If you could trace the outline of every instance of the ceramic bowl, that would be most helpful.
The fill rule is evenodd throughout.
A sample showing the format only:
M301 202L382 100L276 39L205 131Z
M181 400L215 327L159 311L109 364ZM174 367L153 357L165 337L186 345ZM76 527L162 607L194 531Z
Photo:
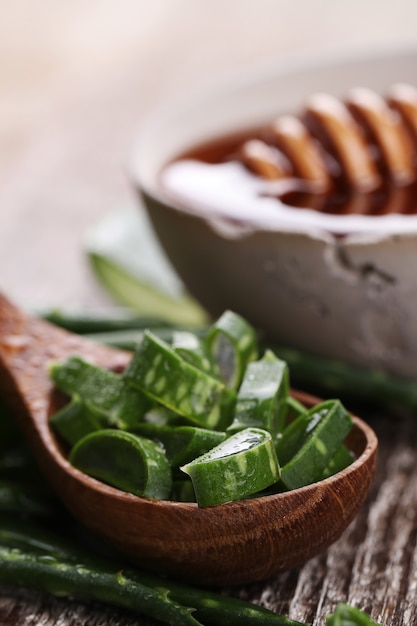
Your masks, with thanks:
M394 82L415 83L417 48L321 58L300 59L249 69L233 77L229 76L155 114L137 138L132 161L132 176L162 246L190 293L215 317L228 308L240 313L276 341L315 353L359 365L376 367L401 376L417 376L417 328L414 311L417 298L417 216L398 216L354 218L335 216L329 227L328 217L309 210L294 223L267 214L256 215L246 212L243 202L227 209L212 204L202 211L201 202L184 206L164 190L160 182L160 172L169 161L188 148L218 136L267 123L282 113L299 111L308 95L321 91L341 97L352 87L365 86L383 94Z

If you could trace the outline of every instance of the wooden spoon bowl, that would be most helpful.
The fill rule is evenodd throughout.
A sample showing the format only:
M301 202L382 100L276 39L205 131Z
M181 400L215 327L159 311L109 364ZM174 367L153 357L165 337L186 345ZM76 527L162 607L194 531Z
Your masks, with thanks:
M354 427L346 442L358 457L348 468L325 480L290 492L234 502L207 508L199 508L196 504L154 500L137 497L106 485L82 473L70 464L49 426L48 420L59 405L60 399L49 378L48 366L51 361L78 354L101 366L121 371L131 358L129 353L99 345L22 312L0 294L0 394L14 410L24 433L48 481L69 510L82 524L145 568L173 575L197 584L230 585L259 581L300 565L327 547L339 537L357 513L369 490L376 463L377 439L371 428L358 418L354 417ZM316 398L294 390L294 395L308 407L320 401Z

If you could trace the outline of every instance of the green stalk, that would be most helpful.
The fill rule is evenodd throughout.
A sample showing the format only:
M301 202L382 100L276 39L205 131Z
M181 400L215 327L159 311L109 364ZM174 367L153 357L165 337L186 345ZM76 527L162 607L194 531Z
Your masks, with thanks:
M128 577L121 571L116 569L108 571L97 566L89 566L81 562L76 564L62 559L23 552L19 549L0 546L0 582L40 590L61 597L74 597L85 600L94 600L133 610L145 615L159 619L168 624L187 626L197 626L200 622L194 619L189 609L172 601L165 592L149 588Z
M108 332L110 331L135 330L157 327L167 327L171 326L167 320L154 316L138 315L129 308L121 307L110 307L112 308L96 311L70 309L46 309L37 311L35 314L56 325L67 330L80 334Z
M128 307L142 311L146 314L152 315L154 311L160 310L164 312L164 317L171 322L179 324L183 321L198 326L204 323L206 319L206 315L203 309L189 296L185 294L179 294L175 297L157 290L145 280L140 280L128 270L99 254L91 252L89 256L91 265L98 279L117 301Z
M181 626L204 624L214 624L220 626L255 626L302 626L299 622L277 615L266 609L241 600L170 582L156 576L125 568L116 562L92 553L85 548L37 524L23 520L15 520L1 516L0 524L0 582L32 588L59 596L71 596L86 600L98 600L134 611L170 624Z
M402 378L389 374L379 369L362 367L282 346L273 345L272 349L279 357L288 363L293 385L304 388L307 386L322 389L331 394L338 397L345 395L381 405L388 404L392 407L405 407L413 409L417 409L417 386L414 380Z

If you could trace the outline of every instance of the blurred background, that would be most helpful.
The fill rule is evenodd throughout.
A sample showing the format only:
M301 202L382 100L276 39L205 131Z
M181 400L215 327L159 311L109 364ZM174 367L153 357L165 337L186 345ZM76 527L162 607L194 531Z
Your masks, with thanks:
M126 171L133 137L150 112L178 94L225 72L258 62L319 51L367 50L377 47L406 45L417 41L417 2L411 0L113 0L0 0L0 288L19 303L32 306L99 306L111 300L93 277L85 252L85 237L107 214L137 203Z

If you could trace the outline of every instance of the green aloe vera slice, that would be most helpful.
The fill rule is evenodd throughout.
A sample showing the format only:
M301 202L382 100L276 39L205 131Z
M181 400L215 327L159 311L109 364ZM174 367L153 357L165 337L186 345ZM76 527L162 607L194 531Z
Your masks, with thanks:
M100 416L101 427L116 427L125 429L132 427L140 421L145 413L151 406L149 399L142 393L126 384L122 376L91 364L77 356L72 356L65 361L53 364L50 369L50 375L56 386L71 397L80 399L96 414Z
M170 465L162 448L155 442L125 431L108 429L95 432L88 435L79 441L72 450L69 456L69 461L76 467L87 474L119 489L139 496L156 499L168 499L172 488L172 478Z
M355 454L345 445L343 443L332 458L330 462L323 472L322 479L330 477L349 466L355 459Z
M286 464L282 464L281 480L287 489L295 489L320 480L333 457L340 447L352 427L352 418L339 400L328 400L314 407L309 411L305 422L307 426L305 430L301 435L302 443L298 450Z
M148 424L152 424L162 426L173 426L182 425L189 422L186 419L166 407L159 404L156 404L147 411L143 417L143 423ZM133 430L137 429L137 427L143 424L139 424L132 429Z
M204 455L181 467L182 471L189 475L192 481L198 505L202 507L211 506L247 497L259 492L278 481L280 474L280 470L271 435L265 430L253 428L249 428L236 433Z
M304 409L283 431L277 441L276 449L278 457L282 466L286 465L296 454L307 440L310 434L323 416L327 414L328 409L326 406L323 408L315 407L310 410Z
M229 389L220 381L193 366L176 353L172 347L149 331L145 331L142 341L138 344L131 361L124 375L129 384L143 392L153 399L199 426L205 428L222 430L230 423L235 402L235 393Z
M234 312L227 310L222 315L209 329L205 338L205 344L213 362L217 365L220 377L227 385L233 389L237 389L242 381L247 363L258 358L258 346L256 334L254 328L243 318Z
M217 431L191 426L173 426L148 423L138 424L134 432L140 435L160 442L163 446L167 456L173 468L177 468L182 464L188 463L195 458L205 453L226 439L226 433L221 431Z
M97 415L84 403L76 399L66 405L51 417L50 423L56 433L58 433L65 442L71 446L75 445L79 440L88 434L95 431L100 430L102 426Z
M275 356L271 351L267 350L263 358L249 363L246 369L242 383L238 392L234 418L227 432L235 432L244 428L253 427L264 429L270 432L274 439L283 428L287 411L287 399L289 391L289 377L287 364Z
M174 331L172 335L172 340L171 344L174 350L185 360L196 367L210 374L214 374L213 369L213 365L208 355L202 342L196 334L185 331Z

